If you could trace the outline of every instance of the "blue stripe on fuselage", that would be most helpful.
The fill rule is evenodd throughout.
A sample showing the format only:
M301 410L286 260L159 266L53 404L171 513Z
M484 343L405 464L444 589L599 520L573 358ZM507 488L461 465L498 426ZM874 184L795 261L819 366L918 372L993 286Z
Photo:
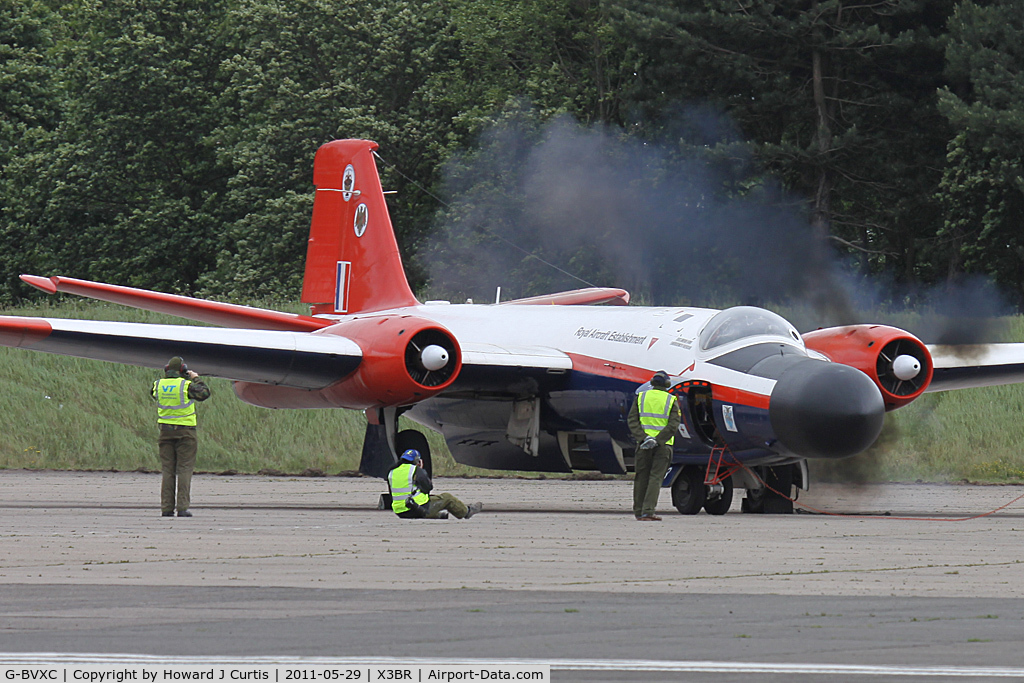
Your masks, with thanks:
M627 423L627 416L638 385L634 382L580 371L550 372L542 368L517 368L500 366L464 365L457 381L444 393L444 397L519 398L539 395L542 399L541 429L548 432L607 431L622 447L631 448L633 444ZM725 439L728 447L740 461L763 458L774 454L770 447L775 441L767 409L740 404L731 404L738 432L727 431L722 415L723 401L713 400L714 417L719 434ZM676 437L673 463L706 463L712 447L697 436L690 409L685 399L681 399L683 421L691 438Z

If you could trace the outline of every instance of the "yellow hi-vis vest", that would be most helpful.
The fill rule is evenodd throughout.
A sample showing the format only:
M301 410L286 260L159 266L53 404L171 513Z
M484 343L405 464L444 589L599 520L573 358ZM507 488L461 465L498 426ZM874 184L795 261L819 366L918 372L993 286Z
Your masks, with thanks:
M154 382L153 394L158 402L158 423L191 426L197 426L195 402L188 398L188 389L191 383L189 380L176 378L163 378Z
M403 463L390 471L388 477L392 495L392 510L397 514L410 510L406 502L410 495L416 504L422 506L428 503L430 499L428 494L419 491L415 483L414 478L416 467L409 463Z
M654 388L641 392L638 396L638 410L641 426L646 434L651 437L656 437L668 424L672 406L675 399L670 393ZM666 445L672 445L674 441L674 435L667 440Z

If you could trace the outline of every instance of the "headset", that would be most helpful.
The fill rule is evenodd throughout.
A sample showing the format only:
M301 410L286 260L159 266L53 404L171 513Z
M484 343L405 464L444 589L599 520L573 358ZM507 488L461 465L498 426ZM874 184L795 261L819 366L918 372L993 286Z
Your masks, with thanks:
M179 376L183 378L188 378L189 369L186 363L182 360L179 371ZM169 369L170 365L168 364L164 366L165 373Z

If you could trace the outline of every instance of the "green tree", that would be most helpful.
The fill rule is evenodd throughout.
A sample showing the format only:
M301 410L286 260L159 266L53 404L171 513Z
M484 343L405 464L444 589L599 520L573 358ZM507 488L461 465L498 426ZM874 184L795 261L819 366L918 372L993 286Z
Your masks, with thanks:
M12 0L0 0L0 168L4 167L23 151L20 145L22 138L32 130L52 127L57 116L56 89L47 64L48 53L53 47L54 40L50 25L58 20L43 3Z
M0 299L10 297L11 292L21 288L17 276L28 262L27 255L34 247L28 238L20 212L29 179L23 172L25 161L47 143L59 119L59 91L49 64L55 42L54 27L59 28L59 17L42 3L13 0L0 0L0 270Z
M587 149L587 140L595 144L604 127L619 131L628 105L622 98L623 84L630 76L630 48L614 27L608 8L602 2L587 0L517 0L497 4L458 0L452 3L452 18L461 58L448 64L446 78L451 86L442 93L449 98L465 133L461 150L445 164L443 194L452 203L437 214L437 233L423 246L421 262L430 270L431 295L460 300L467 297L491 301L499 285L504 299L584 286L589 280L606 284L619 278L600 246L611 234L612 226L591 224L591 212L574 189L562 194L575 200L558 204L549 193L572 182L572 177L559 176L560 170L575 174L586 160L613 163L617 153L606 147L607 157ZM566 240L551 239L558 234L575 236ZM547 165L542 160L547 151L553 154ZM575 121L584 127L570 133ZM592 125L593 137L583 131ZM585 223L590 231L579 232Z
M563 114L570 114L583 123L621 123L623 119L622 82L627 76L628 46L616 31L607 7L597 0L514 0L499 3L453 0L452 11L455 34L460 41L461 59L450 65L450 78L459 85L458 95L464 108L462 115L471 121L471 128L479 131L481 123L493 121L504 110L521 99L530 102L545 120Z
M389 207L403 253L410 254L429 229L437 201L427 192L435 182L436 169L454 143L462 140L455 118L462 101L448 93L452 86L443 78L450 63L459 61L446 2L313 1L298 3L239 0L230 15L233 55L221 66L229 82L220 99L219 109L228 114L211 137L223 163L237 170L230 181L226 203L238 218L226 226L227 241L218 256L216 268L201 282L207 291L239 295L299 295L312 202L312 162L318 146L334 138L366 138L378 142L383 163L378 163L385 189L398 191L389 197ZM414 283L423 280L413 270Z
M952 279L962 271L986 273L995 279L1019 307L1024 304L1024 16L1018 2L999 0L989 3L961 2L950 22L950 37L946 52L951 87L942 89L940 107L955 131L948 147L947 163L939 193L946 211L944 234L955 246L947 271Z
M39 249L36 267L57 273L130 285L190 292L199 275L209 268L219 243L220 202L227 176L204 139L218 119L211 105L222 85L218 69L223 57L224 3L195 0L114 0L105 3L77 2L62 8L67 34L54 57L64 93L63 117L48 145L23 163L22 174L34 178L29 194L32 204L24 208L19 227Z
M749 144L758 165L740 187L759 184L756 168L782 180L786 189L804 199L807 215L817 235L855 257L862 273L892 268L905 281L931 278L929 249L934 249L940 210L931 190L937 184L946 134L945 121L937 114L935 92L942 75L941 35L947 4L894 0L865 4L842 0L805 0L793 3L727 2L723 0L693 0L670 4L644 0L615 2L621 27L640 52L629 98L637 104L634 127L652 138L676 135L666 114L679 102L704 101L731 117ZM737 148L735 139L698 140L676 138L683 147L698 144L729 159Z

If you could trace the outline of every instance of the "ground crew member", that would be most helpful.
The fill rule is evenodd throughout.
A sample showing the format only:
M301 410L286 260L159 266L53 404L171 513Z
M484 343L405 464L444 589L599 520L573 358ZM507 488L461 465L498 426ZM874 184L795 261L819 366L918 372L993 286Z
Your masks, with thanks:
M388 481L392 498L392 509L399 517L409 519L420 518L439 519L448 517L441 512L448 511L458 519L468 519L482 510L482 503L477 502L467 506L452 494L428 495L433 487L431 479L422 465L421 455L417 449L408 449L402 453L399 464L388 473Z
M162 516L169 517L174 515L176 505L178 517L191 517L190 507L190 486L197 455L196 414L195 402L207 400L211 392L207 385L198 379L198 374L188 369L181 357L175 356L170 359L164 369L166 375L153 383L151 395L157 403L159 434L158 443L162 474L161 497Z
M681 412L676 398L667 391L669 387L669 375L664 371L657 371L650 381L651 388L638 393L627 419L632 434L639 446L635 452L635 470L633 494L633 512L638 521L662 521L655 513L662 483L670 464L673 450L672 445L681 420Z

